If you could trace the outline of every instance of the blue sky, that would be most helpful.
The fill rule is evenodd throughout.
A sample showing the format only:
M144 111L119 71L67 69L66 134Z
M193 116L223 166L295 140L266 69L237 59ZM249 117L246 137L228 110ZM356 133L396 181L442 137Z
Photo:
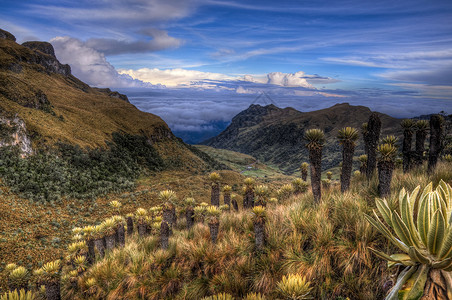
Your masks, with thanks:
M452 1L436 0L369 1L365 0L333 1L296 1L164 0L89 1L57 0L44 1L34 0L26 1L2 0L0 4L0 27L13 33L20 42L31 40L44 40L52 43L61 62L71 64L74 74L91 85L118 88L142 87L163 90L161 94L173 94L195 106L204 91L207 98L215 98L221 101L235 97L249 102L264 91L283 102L292 96L293 102L287 104L302 110L324 107L333 102L348 102L365 105L401 117L444 110L452 114L452 6ZM149 102L175 97L164 97L157 99L150 96Z

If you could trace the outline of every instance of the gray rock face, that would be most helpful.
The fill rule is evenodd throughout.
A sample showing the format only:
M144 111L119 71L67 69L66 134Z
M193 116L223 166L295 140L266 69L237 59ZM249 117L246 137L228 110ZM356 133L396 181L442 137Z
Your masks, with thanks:
M0 39L6 39L14 41L16 41L16 40L15 36L7 31L0 29Z
M53 46L49 43L48 42L34 41L28 41L30 42L25 42L21 45L33 50L36 50L48 55L52 56L52 57L56 58Z
M13 118L8 118L0 115L0 147L13 146L18 146L23 156L31 155L33 152L31 145L31 141L27 133L25 122L17 116Z
M59 62L56 57L53 46L47 42L32 41L30 42L26 42L22 44L23 46L33 50L36 55L35 57L35 61L31 61L31 63L37 63L43 66L47 72L51 73L55 73L67 76L71 75L71 70L70 66L66 64L64 65Z
M130 103L130 102L127 96L116 91L112 91L108 88L93 88L100 92L104 94L107 94L108 96L120 99L128 103Z

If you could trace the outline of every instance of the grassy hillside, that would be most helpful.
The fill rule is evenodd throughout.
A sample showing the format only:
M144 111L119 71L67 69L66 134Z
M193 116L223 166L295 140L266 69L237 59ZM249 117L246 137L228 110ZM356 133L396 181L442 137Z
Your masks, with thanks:
M264 178L268 181L283 180L287 180L292 177L285 175L275 166L267 165L261 162L255 158L249 155L229 150L223 149L219 149L203 145L195 145L196 148L206 153L211 157L235 171L240 173L245 176L248 176L260 178Z
M390 287L391 275L397 272L398 268L388 269L386 263L371 252L369 247L393 254L396 250L364 219L364 213L371 214L378 192L376 179L369 182L361 176L354 176L350 192L341 194L337 185L326 190L319 205L314 203L311 192L280 198L278 204L268 204L265 224L267 240L266 246L258 252L255 247L255 232L253 221L257 216L250 211L225 212L219 217L220 230L217 244L211 244L208 223L198 223L190 230L186 230L184 216L180 215L167 251L160 248L158 231L153 230L148 238L139 238L137 233L128 238L125 248L117 248L85 271L78 272L76 276L63 276L63 299L198 299L213 294L226 293L240 299L250 293L259 293L266 299L280 298L280 291L277 287L283 276L289 274L301 274L307 278L312 288L310 295L316 299L381 299ZM396 170L391 190L393 196L389 199L390 203L396 203L399 191L404 187L410 192L418 185L425 186L432 180L435 186L441 178L452 184L451 163L442 162L431 176L426 176L423 168L404 175L400 170ZM190 194L178 192L177 188L191 186L192 190L203 191L203 197L196 199L205 200L209 189L198 189L191 177L183 179L184 173L176 182L172 173L167 180L149 190L146 195L155 195L158 189L171 188L177 190L178 200ZM132 200L128 196L119 200L124 204L121 215L142 206L147 209L155 205L155 201ZM99 203L98 216L108 217L115 213L104 203ZM231 185L234 177L223 173L224 179ZM65 266L62 274L69 274L72 266Z
M164 121L158 116L140 111L136 107L124 100L113 96L104 89L96 89L90 87L71 75L64 75L48 69L43 61L49 61L55 63L53 58L47 54L29 49L10 40L0 39L0 117L12 117L16 115L24 121L34 148L48 148L53 146L56 142L92 148L107 147L106 141L111 141L114 132L143 136L153 145L163 159L169 161L169 165L183 166L193 169L201 169L209 165L191 151L174 136Z

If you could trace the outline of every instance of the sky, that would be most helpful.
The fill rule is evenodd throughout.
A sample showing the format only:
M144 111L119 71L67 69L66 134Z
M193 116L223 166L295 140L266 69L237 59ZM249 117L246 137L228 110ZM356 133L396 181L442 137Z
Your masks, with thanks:
M338 0L299 1L243 0L98 0L28 0L0 0L0 27L14 34L19 42L38 40L51 42L60 61L71 65L73 74L92 86L107 87L128 92L132 103L141 109L160 115L175 130L205 130L212 122L229 120L264 92L279 106L291 106L302 111L324 108L340 102L362 105L398 117L410 117L421 114L443 111L452 113L452 6L451 0L402 0L398 1Z

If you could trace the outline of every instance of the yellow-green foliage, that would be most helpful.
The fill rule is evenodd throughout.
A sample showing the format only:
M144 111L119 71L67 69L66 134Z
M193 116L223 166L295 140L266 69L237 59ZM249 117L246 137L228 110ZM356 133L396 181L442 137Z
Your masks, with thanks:
M337 137L339 141L339 143L343 144L348 142L351 143L355 143L359 136L358 131L357 129L350 127L346 127L339 130L338 133Z
M245 186L250 187L254 185L255 184L255 180L253 178L249 177L245 178L244 182Z
M395 156L397 155L397 148L392 144L387 143L379 145L377 150L379 154L379 159L383 161L393 161Z
M174 191L170 190L165 190L160 192L158 197L162 202L166 202L169 203L174 204L174 203L177 199L176 193Z
M375 211L373 213L374 217L366 216L370 223L393 244L403 252L389 255L377 250L372 249L376 255L388 261L388 266L399 265L407 266L406 272L400 275L396 284L390 295L395 297L404 295L405 299L417 299L423 294L425 285L428 280L429 269L435 269L447 272L452 271L452 228L451 224L452 218L452 187L441 180L439 184L433 191L432 183L428 184L420 194L420 186L416 187L410 195L404 188L400 191L398 199L399 203L398 210L391 209L387 199L377 199L376 204L379 212L389 228L383 223ZM450 280L446 280L447 291L452 293L452 284ZM406 288L402 289L403 284L411 280L416 283Z
M218 183L221 179L221 178L220 174L216 172L213 172L209 174L209 180L213 183Z
M9 275L9 279L17 285L19 285L26 284L28 280L29 276L29 273L27 269L22 266L19 266L12 270Z
M236 299L229 294L224 293L220 293L212 296L202 298L202 300L233 300Z
M325 142L325 135L323 131L319 129L310 129L305 131L304 137L307 142L306 147L309 149L315 149L323 147L323 146Z
M16 290L5 293L0 296L0 300L33 300L37 299L36 295L31 291L24 292L26 291L23 289L22 288L19 292Z
M287 276L283 276L282 280L277 284L278 289L281 296L285 299L297 300L306 299L310 299L309 294L312 288L310 288L310 282L306 281L306 278L298 274L290 274L286 277Z

